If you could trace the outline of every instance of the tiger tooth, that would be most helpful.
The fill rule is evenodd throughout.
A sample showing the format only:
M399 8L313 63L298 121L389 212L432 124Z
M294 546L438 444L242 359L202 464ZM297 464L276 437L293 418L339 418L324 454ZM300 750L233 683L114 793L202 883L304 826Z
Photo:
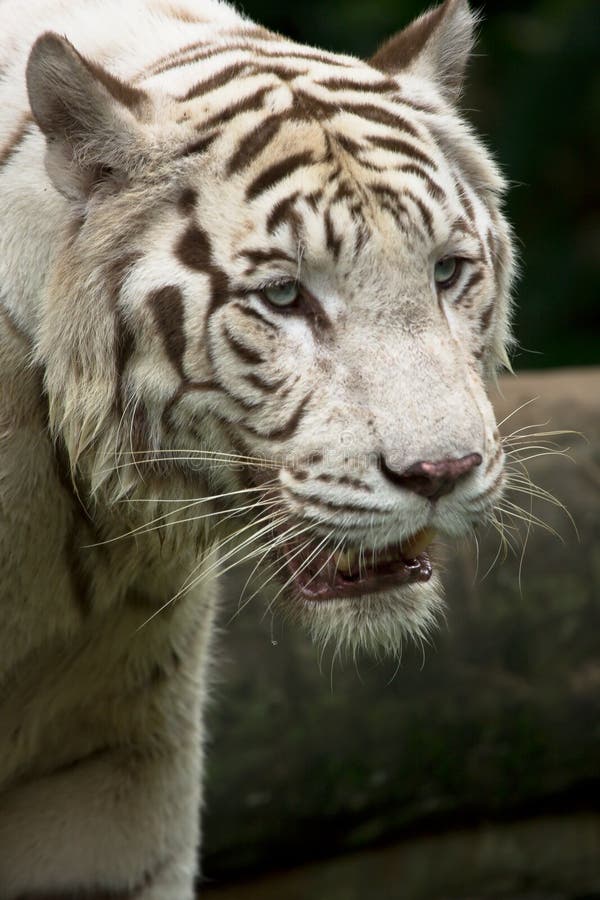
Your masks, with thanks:
M404 557L408 559L412 559L416 557L427 548L434 538L436 533L435 529L431 528L424 528L413 535L401 544L401 551Z

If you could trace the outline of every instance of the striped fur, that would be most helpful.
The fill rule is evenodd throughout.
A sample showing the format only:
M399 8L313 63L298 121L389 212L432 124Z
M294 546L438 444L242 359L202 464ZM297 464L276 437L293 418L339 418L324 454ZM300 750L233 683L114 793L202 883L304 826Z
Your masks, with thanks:
M215 595L216 541L259 559L266 542L289 524L313 542L375 551L429 526L458 535L485 516L503 488L503 456L485 384L507 357L512 256L510 233L500 207L505 184L488 153L456 109L475 22L465 0L448 0L386 43L370 62L299 45L254 24L220 0L31 0L25 17L17 0L0 1L0 564L2 570L0 666L0 895L5 899L69 896L191 900L197 864L203 702ZM396 652L404 636L423 633L440 607L439 586L435 580L352 601L313 603L286 594L281 607L305 622L317 640ZM418 460L435 460L477 452L484 462L458 489L435 504L397 487L396 476ZM298 301L283 308L268 300L265 288L288 281L299 283ZM442 290L433 280L435 262L458 257L456 281Z

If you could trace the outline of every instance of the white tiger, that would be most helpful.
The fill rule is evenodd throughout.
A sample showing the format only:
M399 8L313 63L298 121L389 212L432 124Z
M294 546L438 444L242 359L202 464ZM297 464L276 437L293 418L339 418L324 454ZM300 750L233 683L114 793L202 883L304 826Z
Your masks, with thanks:
M455 108L475 26L466 0L447 0L387 42L368 63L296 44L253 23L216 0L0 0L0 761L0 898L187 900L193 896L199 840L202 718L217 569L216 540L223 565L233 552L284 573L280 606L305 621L317 639L396 652L403 637L426 630L440 604L439 587L426 549L434 534L460 535L487 516L503 489L503 453L484 383L506 357L512 260L510 233L500 209L504 183L487 152Z

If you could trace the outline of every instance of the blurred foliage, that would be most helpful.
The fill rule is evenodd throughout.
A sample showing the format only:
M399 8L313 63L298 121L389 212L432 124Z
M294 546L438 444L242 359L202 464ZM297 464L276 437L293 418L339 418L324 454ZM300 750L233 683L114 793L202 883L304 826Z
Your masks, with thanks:
M473 122L491 145L512 185L507 207L519 241L522 272L517 292L516 332L520 347L513 357L517 368L600 363L600 299L598 295L600 251L600 66L600 10L596 0L500 0L477 5L484 15L479 40L463 104ZM386 37L409 22L429 5L427 0L309 0L296 4L282 4L273 0L245 0L244 11L253 18L300 41L367 58Z

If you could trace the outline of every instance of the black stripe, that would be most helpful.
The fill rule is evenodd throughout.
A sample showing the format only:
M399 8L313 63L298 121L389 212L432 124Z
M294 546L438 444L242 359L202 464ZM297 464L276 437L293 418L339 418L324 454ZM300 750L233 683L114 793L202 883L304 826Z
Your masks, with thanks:
M354 198L354 194L351 188L347 182L341 182L336 189L330 200L330 205L332 206L337 203Z
M359 116L364 119L392 128L401 130L418 139L420 133L404 118L386 109L373 104L364 104L356 104L332 105L332 110L336 112L344 112Z
M322 62L328 65L347 69L352 67L354 63L341 60L332 55L330 56L318 51L311 51L309 47L298 51L291 51L287 50L279 51L268 51L261 49L256 49L252 48L252 52L256 54L261 58L272 59L297 59L308 62Z
M33 120L30 114L23 115L19 124L10 137L7 143L0 150L0 170L7 164L18 150L21 144L28 135L33 130L34 126Z
M184 380L179 386L166 404L162 414L162 419L163 427L169 429L170 425L170 415L173 409L182 398L191 392L200 392L217 391L222 392L222 389L215 382L203 382Z
M274 116L260 123L241 139L235 151L228 161L227 168L227 175L232 175L248 167L270 143L279 131L283 118L279 116Z
M478 237L477 233L471 228L467 222L463 217L459 217L452 223L451 231L459 231L467 234L475 238L479 238Z
M179 261L186 267L203 273L209 276L211 285L211 309L228 299L230 287L229 279L226 273L217 265L213 262L211 245L207 234L195 225L190 225L186 230L175 246L175 253Z
M476 218L475 209L464 188L456 181L455 184L459 198L468 219L473 223L475 222Z
M180 66L187 66L215 56L238 51L246 51L251 62L259 62L263 59L277 59L281 60L298 59L308 62L319 61L335 67L349 68L352 64L316 51L312 52L309 48L305 48L300 51L289 50L277 51L270 51L265 48L253 46L251 42L239 42L207 47L206 42L200 41L189 45L156 61L153 65L144 70L141 77L149 78Z
M376 82L360 82L351 78L337 77L315 82L317 85L332 91L345 90L351 90L360 92L373 93L395 94L398 93L398 85L390 79L383 79Z
M177 206L181 213L185 215L190 215L194 211L197 199L197 191L191 188L185 188L181 193L177 201Z
M183 294L178 287L170 285L154 291L148 296L147 301L152 313L157 328L161 336L166 354L175 369L182 380L186 380L183 363L186 347L186 341Z
M339 257L341 249L342 239L336 234L331 216L331 212L328 208L324 215L325 224L326 246L331 252L335 260L337 261Z
M433 214L423 201L412 192L404 189L403 196L407 197L416 205L420 212L423 222L430 237L434 239L433 218Z
M187 156L203 152L209 148L219 135L216 131L210 134L205 135L185 146L179 153L179 157Z
M283 251L274 248L269 250L252 250L242 251L240 255L246 257L250 264L244 273L246 276L250 275L262 264L274 261L284 261L296 265L296 259Z
M422 112L430 114L439 114L440 110L429 104L420 103L403 96L395 96L394 101L410 108L411 109L418 112Z
M369 237L369 233L364 223L358 226L357 225L353 251L353 258L356 259L367 244ZM400 225L399 219L395 217L399 225Z
M262 193L268 190L287 177L299 168L313 164L315 161L312 152L305 151L300 153L294 154L272 165L266 169L250 183L246 190L246 200L254 200Z
M323 197L323 189L318 188L313 191L307 194L302 198L311 208L314 212L318 212L318 207Z
M264 379L259 375L254 372L244 375L244 379L253 386L258 388L263 391L269 393L275 392L285 384L287 380L286 376L274 382L269 381Z
M254 318L273 329L276 329L276 325L266 317L261 314L261 312L253 307L243 305L239 303L234 303L233 305L237 310L246 315Z
M309 494L303 495L302 500L317 506L330 510L338 512L360 513L367 512L371 514L376 513L382 513L382 510L374 509L369 506L354 505L348 504L340 504L326 500L322 497ZM294 492L287 488L288 492L293 494Z
M365 148L365 145L347 136L340 133L335 133L333 137L336 143L347 153L353 157L358 157Z
M291 196L279 199L269 214L266 223L266 229L271 235L281 223L288 220L297 235L301 222L300 218L294 207L295 202L299 196L299 192L295 191Z
M365 138L374 146L393 153L403 154L430 167L437 172L437 166L426 154L409 142L401 139L384 136L373 135L369 135Z
M226 325L223 329L223 333L233 351L245 362L251 364L261 364L265 361L263 356L257 351L244 345L237 337L233 336Z
M401 200L398 194L393 190L385 185L374 184L369 186L373 193L378 199L381 206L393 216L398 226L402 228L405 223L402 219L402 214L410 218L408 210Z
M424 181L427 186L429 194L436 200L439 202L446 199L446 195L442 188L434 181L426 171L416 164L406 164L398 167L398 171L408 174L414 175L423 181Z
M247 424L240 423L242 428L252 434L260 438L274 440L287 439L293 435L305 414L306 408L309 402L311 395L307 394L299 404L285 425L263 434Z
M195 84L184 95L174 98L180 102L185 102L219 88L227 84L238 74L248 68L248 61L236 63L226 67L208 78Z
M265 96L273 87L262 87L253 94L247 96L219 111L200 124L199 128L203 130L215 126L220 126L229 122L237 116L250 111L256 111L262 109Z
M75 50L85 66L91 71L97 81L101 83L113 98L134 112L139 114L143 109L148 97L144 91L128 83L113 75L97 63L87 58L84 58Z
M461 304L468 293L479 283L483 280L484 274L480 268L472 272L464 285L459 294L453 301L455 306L457 306Z

